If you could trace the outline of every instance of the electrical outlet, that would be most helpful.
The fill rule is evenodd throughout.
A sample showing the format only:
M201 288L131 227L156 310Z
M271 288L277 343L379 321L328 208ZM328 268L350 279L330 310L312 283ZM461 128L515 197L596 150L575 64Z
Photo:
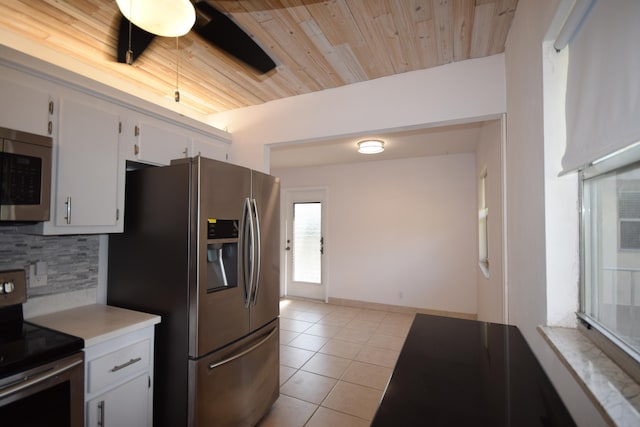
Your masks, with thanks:
M39 287L46 286L47 282L47 269L46 262L40 261L35 264L31 264L29 270L29 287Z

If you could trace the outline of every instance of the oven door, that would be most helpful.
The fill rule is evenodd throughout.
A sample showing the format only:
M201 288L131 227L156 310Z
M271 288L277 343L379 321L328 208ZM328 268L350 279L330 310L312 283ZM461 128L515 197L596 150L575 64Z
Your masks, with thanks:
M33 368L0 380L0 420L16 427L28 427L43 426L56 427L60 426L69 427L82 427L84 419L84 353L80 352L71 356Z

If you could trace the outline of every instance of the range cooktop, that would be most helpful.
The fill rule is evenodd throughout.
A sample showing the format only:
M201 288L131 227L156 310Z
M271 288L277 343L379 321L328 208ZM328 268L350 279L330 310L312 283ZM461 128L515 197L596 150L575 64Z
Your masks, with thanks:
M25 370L79 351L85 346L83 339L24 321L22 304L26 301L26 275L24 270L11 270L7 271L0 271L0 379Z
M4 377L47 362L55 360L81 350L84 346L83 339L46 328L24 321L9 323L3 323L0 333L0 378Z

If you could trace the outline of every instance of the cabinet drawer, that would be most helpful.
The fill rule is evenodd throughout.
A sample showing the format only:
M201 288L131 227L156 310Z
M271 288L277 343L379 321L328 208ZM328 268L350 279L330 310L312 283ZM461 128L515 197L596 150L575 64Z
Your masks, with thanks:
M145 340L127 346L118 350L95 359L88 362L87 372L88 376L87 393L92 393L108 385L119 381L135 373L148 368L149 364L149 358L150 340Z

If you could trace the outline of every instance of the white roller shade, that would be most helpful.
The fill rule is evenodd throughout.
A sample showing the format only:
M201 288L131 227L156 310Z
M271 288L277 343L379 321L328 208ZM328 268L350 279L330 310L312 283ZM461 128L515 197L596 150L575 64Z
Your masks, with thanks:
M598 0L578 32L569 43L569 63L566 102L567 147L562 162L564 172L579 169L604 156L623 148L640 140L640 0Z

